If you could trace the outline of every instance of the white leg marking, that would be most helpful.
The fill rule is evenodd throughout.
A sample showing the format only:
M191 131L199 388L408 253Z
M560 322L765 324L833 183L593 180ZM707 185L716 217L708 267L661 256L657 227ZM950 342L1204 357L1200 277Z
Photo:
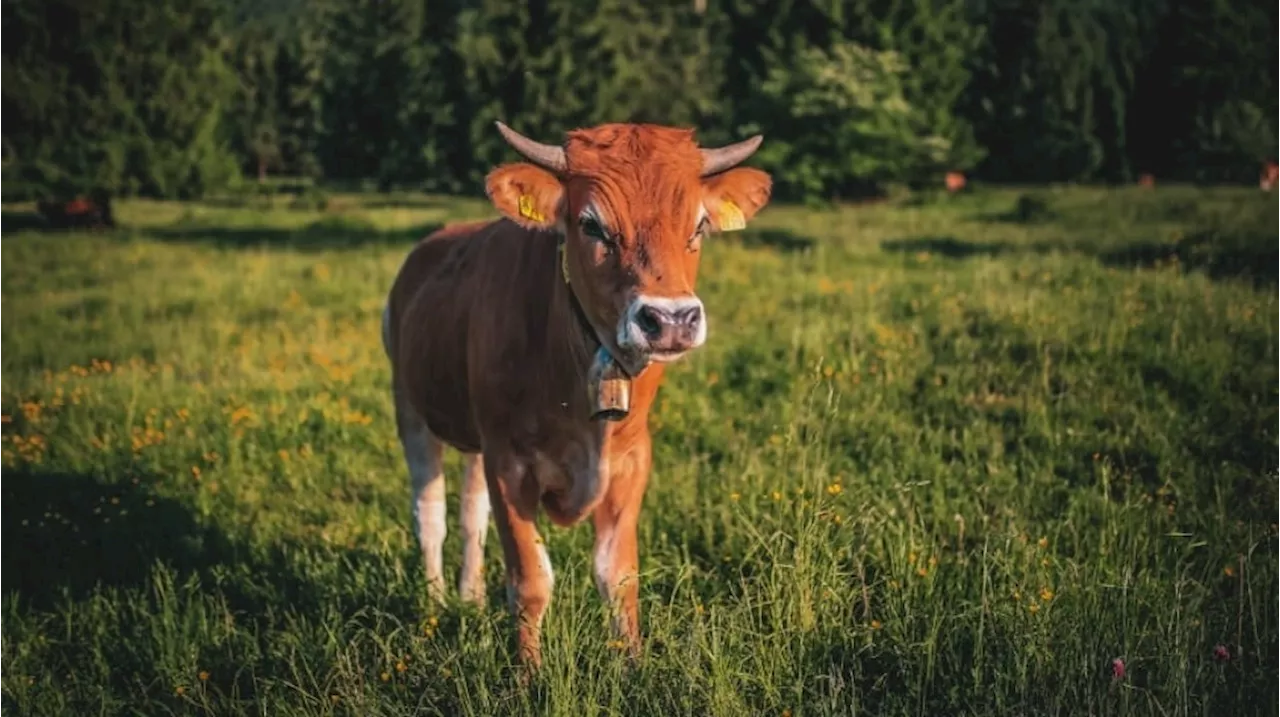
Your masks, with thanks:
M446 519L445 486L441 467L442 445L429 432L425 424L397 397L397 418L400 438L411 481L412 493L412 508L416 535L423 554L429 591L434 599L442 600L444 593L442 550L447 530Z
M540 565L546 576L549 591L553 588L555 580L551 562L544 544L540 542L537 547Z
M596 539L596 548L594 556L595 578L596 585L601 597L607 604L611 603L616 584L614 584L613 563L614 542L616 538L616 532L612 527L605 531L598 533Z
M619 597L619 588L629 576L618 572L615 565L615 557L617 534L616 527L611 527L597 533L594 560L596 586L603 602L608 608L614 633L618 635L626 635L625 618L620 610Z
M537 546L537 550L539 561L539 565L546 577L547 602L544 606L542 612L537 616L536 626L540 629L544 618L550 606L551 595L553 591L555 580L551 562L544 543L540 537Z
M459 592L463 600L478 604L483 604L485 589L483 574L484 546L486 538L491 508L485 477L482 456L478 455L468 455L461 509L461 518L463 538L463 557L459 583Z

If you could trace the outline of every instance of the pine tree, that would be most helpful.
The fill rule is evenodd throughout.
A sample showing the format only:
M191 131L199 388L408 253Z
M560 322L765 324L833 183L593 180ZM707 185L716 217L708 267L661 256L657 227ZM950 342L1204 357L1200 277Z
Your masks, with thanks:
M239 174L223 120L236 91L233 75L224 59L223 8L216 0L162 0L144 5L118 0L90 4L65 0L16 0L4 5L6 37L12 40L4 45L4 138L10 153L6 176L29 184L39 196L66 197L83 192L136 193L169 197L191 197L237 181Z

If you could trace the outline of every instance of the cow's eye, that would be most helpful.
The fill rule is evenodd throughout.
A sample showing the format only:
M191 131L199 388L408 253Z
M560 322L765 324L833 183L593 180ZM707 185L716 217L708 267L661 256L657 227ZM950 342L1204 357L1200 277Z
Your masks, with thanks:
M585 216L580 219L580 230L586 236L601 242L607 249L611 250L617 245L614 239L595 218L589 216Z

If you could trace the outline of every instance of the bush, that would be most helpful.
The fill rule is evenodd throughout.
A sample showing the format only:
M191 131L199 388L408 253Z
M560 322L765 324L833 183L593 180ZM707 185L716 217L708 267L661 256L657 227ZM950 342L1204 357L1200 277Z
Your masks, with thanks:
M855 43L837 42L827 51L813 47L799 51L790 68L774 67L761 87L761 116L770 118L773 126L766 128L770 140L759 153L759 163L774 172L780 193L795 196L835 198L883 193L889 181L916 181L944 168L952 144L946 139L928 131L923 115L904 97L903 78L911 69L898 53L873 50Z

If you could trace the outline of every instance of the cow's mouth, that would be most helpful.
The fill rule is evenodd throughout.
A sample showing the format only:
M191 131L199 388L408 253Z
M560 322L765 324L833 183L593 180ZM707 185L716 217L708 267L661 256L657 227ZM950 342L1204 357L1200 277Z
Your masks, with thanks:
M649 354L650 360L660 363L670 363L676 361L685 356L689 352L686 350L667 350L663 351L655 351Z

